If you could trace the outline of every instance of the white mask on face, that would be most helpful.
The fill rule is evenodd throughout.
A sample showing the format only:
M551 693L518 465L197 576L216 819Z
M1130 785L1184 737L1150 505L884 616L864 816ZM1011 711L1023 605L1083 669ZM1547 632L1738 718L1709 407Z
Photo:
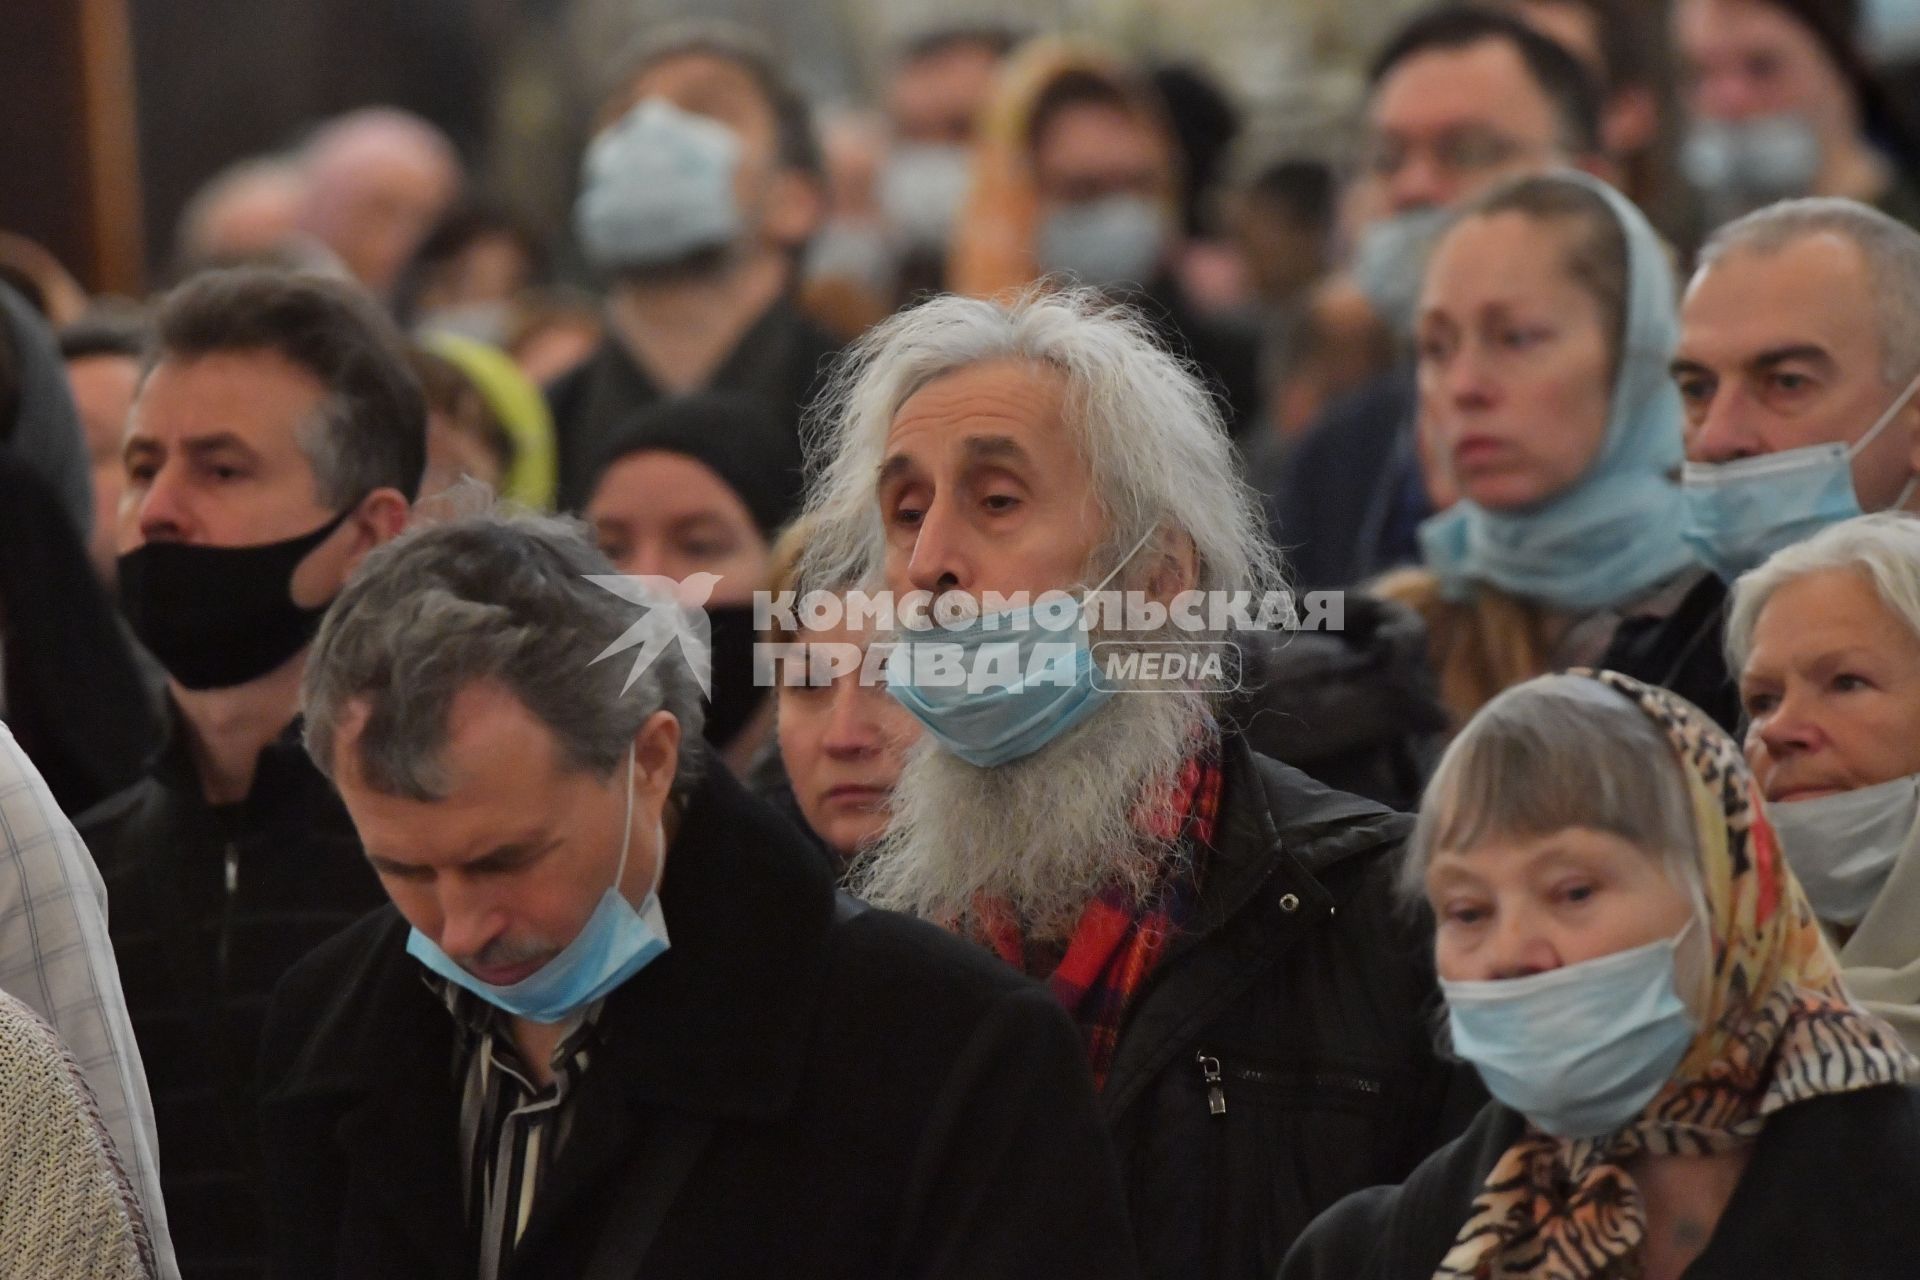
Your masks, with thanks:
M1817 916L1825 923L1846 927L1858 925L1872 907L1902 853L1911 842L1920 812L1920 774L1908 776L1834 795L1767 805L1767 812L1789 864L1807 894Z

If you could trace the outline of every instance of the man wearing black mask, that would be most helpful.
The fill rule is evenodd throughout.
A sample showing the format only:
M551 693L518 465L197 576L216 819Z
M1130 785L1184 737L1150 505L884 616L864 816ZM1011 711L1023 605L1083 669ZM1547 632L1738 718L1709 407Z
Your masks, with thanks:
M263 1275L254 1115L254 1062L267 995L284 971L318 942L383 899L344 808L301 749L295 715L306 652L324 610L365 554L402 531L425 464L424 397L405 360L399 336L370 300L347 284L261 269L200 275L167 297L124 442L126 486L118 520L119 580L127 620L168 673L170 739L146 777L78 820L112 899L111 936L155 1102L163 1186L184 1274L225 1279Z
M574 223L583 256L611 282L606 310L608 335L594 355L548 388L557 437L559 506L577 510L586 500L594 466L624 419L661 400L702 390L747 391L771 401L797 441L799 417L837 342L802 315L791 301L796 261L824 214L820 156L807 102L751 31L703 21L645 35L602 105L599 130L588 149Z

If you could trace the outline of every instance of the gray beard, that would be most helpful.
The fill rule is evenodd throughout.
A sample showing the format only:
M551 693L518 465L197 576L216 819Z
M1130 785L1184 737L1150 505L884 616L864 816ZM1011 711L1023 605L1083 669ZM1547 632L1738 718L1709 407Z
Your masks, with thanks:
M1094 896L1117 887L1135 907L1145 902L1172 861L1182 855L1181 842L1142 834L1133 819L1142 797L1171 783L1212 721L1206 694L1157 691L1119 695L1067 735L1027 757L991 769L970 765L924 737L909 756L893 794L889 832L851 868L848 888L874 905L927 919L964 934L976 923L978 899L1010 903L1027 939L1042 942L1065 940Z

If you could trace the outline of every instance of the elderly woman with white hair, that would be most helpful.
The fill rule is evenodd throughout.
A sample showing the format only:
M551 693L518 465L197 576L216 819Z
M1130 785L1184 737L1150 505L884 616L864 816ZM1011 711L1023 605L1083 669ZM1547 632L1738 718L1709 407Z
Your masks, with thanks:
M1750 723L1745 747L1784 849L1839 953L1843 977L1853 995L1896 1026L1910 1045L1920 1050L1920 784L1920 518L1883 512L1840 523L1782 551L1735 582L1727 627L1727 649Z

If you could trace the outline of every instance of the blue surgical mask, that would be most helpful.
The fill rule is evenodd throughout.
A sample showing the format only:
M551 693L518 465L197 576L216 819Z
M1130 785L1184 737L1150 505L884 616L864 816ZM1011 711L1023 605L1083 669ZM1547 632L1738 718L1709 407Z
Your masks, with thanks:
M1696 1032L1695 1019L1676 990L1677 950L1695 926L1691 920L1675 937L1524 978L1440 983L1448 1008L1455 1053L1475 1066L1492 1095L1548 1134L1565 1138L1595 1137L1623 1128L1645 1109L1681 1062Z
M1852 463L1887 427L1920 389L1920 377L1916 377L1852 447L1835 441L1720 463L1685 463L1681 475L1687 515L1681 535L1700 560L1729 582L1785 547L1799 542L1828 526L1863 514L1853 484ZM1904 508L1920 478L1912 476L1893 505Z
M946 750L978 768L991 768L1034 753L1086 720L1112 696L1113 689L1094 681L1092 652L1083 616L1083 600L1068 598L983 616L962 627L937 629L929 638L899 641L887 659L888 690ZM1091 593L1097 594L1145 544L1150 531Z
M924 251L942 250L947 246L971 185L971 151L961 144L898 144L889 155L878 181L878 198L883 217L909 248Z
M1832 795L1766 805L1767 813L1788 862L1805 891L1817 917L1827 924L1849 927L1860 924L1877 900L1897 862L1914 840L1920 816L1920 775L1913 775Z
M510 1014L537 1023L558 1023L602 998L667 951L670 944L658 892L665 855L664 832L657 846L654 883L640 909L636 909L619 889L631 842L635 756L630 748L622 847L613 882L576 938L536 972L508 987L485 983L456 962L416 928L410 932L406 950L430 970Z
M1414 333L1417 307L1428 260L1453 218L1453 211L1443 207L1428 207L1409 210L1373 221L1364 228L1354 248L1350 270L1354 282L1375 313L1394 335L1406 340Z
M583 186L574 211L575 231L586 258L597 268L610 271L671 265L701 252L730 245L742 234L744 224L733 189L742 149L738 137L720 122L685 111L659 98L647 98L595 138L585 156Z
M1817 132L1805 117L1792 113L1779 114L1737 121L1698 119L1690 123L1680 151L1680 165L1688 181L1701 195L1713 224L1727 220L1779 200L1809 194L1824 161Z
M1102 289L1146 285L1155 275L1168 239L1168 220L1160 205L1144 197L1120 194L1060 208L1048 216L1040 228L1036 250L1038 263L1044 271L1066 273L1082 284Z

